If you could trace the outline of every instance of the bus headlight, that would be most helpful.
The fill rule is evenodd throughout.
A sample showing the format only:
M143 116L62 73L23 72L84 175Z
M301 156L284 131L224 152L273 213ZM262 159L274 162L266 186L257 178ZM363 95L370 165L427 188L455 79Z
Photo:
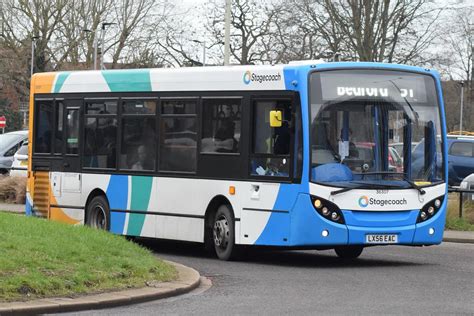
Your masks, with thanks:
M423 206L418 216L417 223L419 223L427 220L434 216L439 210L442 204L444 197L445 196L441 196L437 198L432 200Z
M327 207L323 207L321 213L323 214L321 215L328 216L330 212L328 208Z
M318 213L319 214L328 220L338 223L343 224L345 223L342 212L341 211L337 205L327 200L315 196L311 196L312 203L314 207L314 208Z

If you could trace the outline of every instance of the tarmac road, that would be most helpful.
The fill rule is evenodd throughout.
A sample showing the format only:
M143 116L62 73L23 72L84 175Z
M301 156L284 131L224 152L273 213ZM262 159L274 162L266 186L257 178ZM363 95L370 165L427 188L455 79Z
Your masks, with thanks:
M319 314L415 314L419 315L430 314L474 314L474 244L444 243L439 246L420 248L391 246L366 248L359 260L348 262L340 261L332 251L251 251L243 262L223 262L205 255L200 245L171 242L141 241L160 257L193 267L213 282L211 288L200 288L183 296L118 308L75 313L79 315L173 315L276 314L296 314L300 315Z

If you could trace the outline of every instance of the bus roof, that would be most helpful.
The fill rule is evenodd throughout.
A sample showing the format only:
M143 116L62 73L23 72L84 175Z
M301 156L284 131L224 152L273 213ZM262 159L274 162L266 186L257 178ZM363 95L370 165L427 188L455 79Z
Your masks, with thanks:
M135 92L158 91L221 91L244 90L288 90L296 88L291 83L298 78L298 72L306 73L315 67L319 69L344 68L378 68L404 70L420 72L428 71L418 67L391 64L360 62L338 62L322 63L318 61L298 61L300 62L281 65L252 65L173 68L129 69L94 71L74 71L39 73L33 75L33 93L75 93L98 92Z

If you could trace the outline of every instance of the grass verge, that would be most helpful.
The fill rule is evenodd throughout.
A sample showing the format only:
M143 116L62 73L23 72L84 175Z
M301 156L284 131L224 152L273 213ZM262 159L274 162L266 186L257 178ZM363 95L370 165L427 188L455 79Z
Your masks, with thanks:
M0 212L0 301L26 300L43 297L62 296L75 296L79 294L93 293L146 286L147 282L159 282L173 280L177 275L175 269L170 265L158 260L148 250L133 243L120 236L82 226L73 226L41 219Z
M446 222L446 228L447 230L466 231L474 231L474 225L469 223L466 219L462 218L451 217L447 217Z
M465 197L463 200L463 218L459 218L459 195L455 193L451 193L448 197L448 206L446 222L446 229L450 230L467 231L474 231L474 202Z

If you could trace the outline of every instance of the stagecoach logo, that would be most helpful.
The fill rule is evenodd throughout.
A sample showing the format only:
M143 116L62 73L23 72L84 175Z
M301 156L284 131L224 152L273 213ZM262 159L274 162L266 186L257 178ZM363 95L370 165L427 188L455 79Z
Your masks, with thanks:
M361 207L367 207L369 202L368 197L366 196L362 196L360 197L358 202Z
M369 205L374 205L382 207L389 205L390 206L394 206L405 205L408 203L406 199L405 198L401 199L383 199L369 198L366 196L361 196L358 201L359 206L364 208L368 206Z
M257 74L250 71L246 71L243 76L243 80L244 84L248 85L252 82L261 83L259 84L266 82L272 82L279 81L281 80L281 76L280 72L272 74Z

